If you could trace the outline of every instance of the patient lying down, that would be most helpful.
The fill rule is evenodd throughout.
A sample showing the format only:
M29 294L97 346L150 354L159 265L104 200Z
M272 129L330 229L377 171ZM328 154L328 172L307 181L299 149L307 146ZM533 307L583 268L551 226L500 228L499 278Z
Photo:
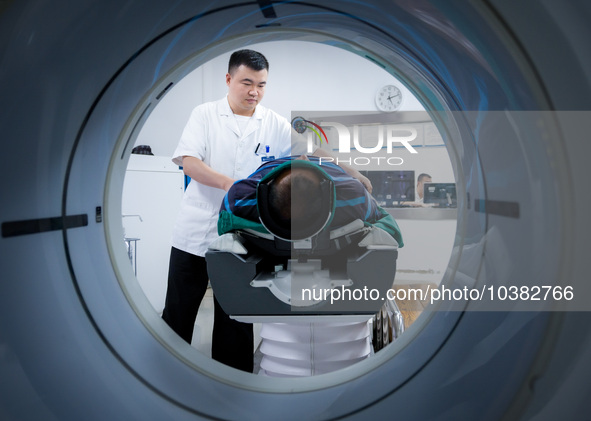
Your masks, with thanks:
M403 245L399 228L391 216L380 207L359 181L350 176L339 167L331 163L319 163L317 158L301 156L284 158L267 162L248 178L235 183L229 191L221 207L218 229L220 234L259 224L276 237L289 241L301 240L316 235L324 229L332 230L359 219L366 224L380 227L394 238L399 246ZM368 357L372 353L371 341L370 316L345 322L332 320L328 323L321 317L291 318L288 323L262 323L260 349L263 354L258 374L283 377L316 375L334 371L351 365Z

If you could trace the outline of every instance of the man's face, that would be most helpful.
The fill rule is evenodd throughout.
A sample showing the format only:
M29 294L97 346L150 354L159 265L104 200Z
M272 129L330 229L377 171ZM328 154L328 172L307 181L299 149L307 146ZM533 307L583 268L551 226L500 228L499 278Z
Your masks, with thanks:
M433 180L429 177L427 177L422 180L423 181L418 181L417 184L417 191L419 198L423 198L424 196L424 183L431 183L432 181Z
M240 65L232 74L228 73L226 76L226 83L228 87L228 97L230 106L235 114L247 116L252 116L257 105L262 99L264 95L268 72L264 69L259 71L254 70L244 65Z

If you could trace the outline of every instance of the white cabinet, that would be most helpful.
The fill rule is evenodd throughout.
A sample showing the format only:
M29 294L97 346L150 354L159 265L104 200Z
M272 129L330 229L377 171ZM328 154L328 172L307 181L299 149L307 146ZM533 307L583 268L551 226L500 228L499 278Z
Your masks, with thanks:
M122 202L122 215L140 215L123 217L123 225L126 238L137 238L137 247L134 251L137 264L137 278L140 285L155 310L160 314L163 310L166 290L172 231L179 209L184 190L184 176L182 170L167 157L144 155L131 155L124 182Z

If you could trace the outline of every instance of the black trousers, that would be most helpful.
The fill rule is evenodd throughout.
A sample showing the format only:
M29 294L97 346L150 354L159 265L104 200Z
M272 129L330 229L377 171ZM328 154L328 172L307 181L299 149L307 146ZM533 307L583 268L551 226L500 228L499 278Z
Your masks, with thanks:
M172 247L169 266L168 285L162 318L177 334L187 342L191 343L197 312L207 289L208 279L206 261L204 257L194 255ZM237 369L249 372L253 372L253 329L252 324L238 322L230 318L223 310L215 297L214 290L214 321L212 341L212 359Z

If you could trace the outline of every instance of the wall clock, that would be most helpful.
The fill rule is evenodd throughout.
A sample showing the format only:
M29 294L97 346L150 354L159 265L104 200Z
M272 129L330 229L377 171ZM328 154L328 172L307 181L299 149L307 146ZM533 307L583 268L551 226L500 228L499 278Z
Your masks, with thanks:
M393 85L386 85L381 88L377 91L375 99L377 108L381 111L390 112L398 110L401 106L403 97L401 90L397 87Z

